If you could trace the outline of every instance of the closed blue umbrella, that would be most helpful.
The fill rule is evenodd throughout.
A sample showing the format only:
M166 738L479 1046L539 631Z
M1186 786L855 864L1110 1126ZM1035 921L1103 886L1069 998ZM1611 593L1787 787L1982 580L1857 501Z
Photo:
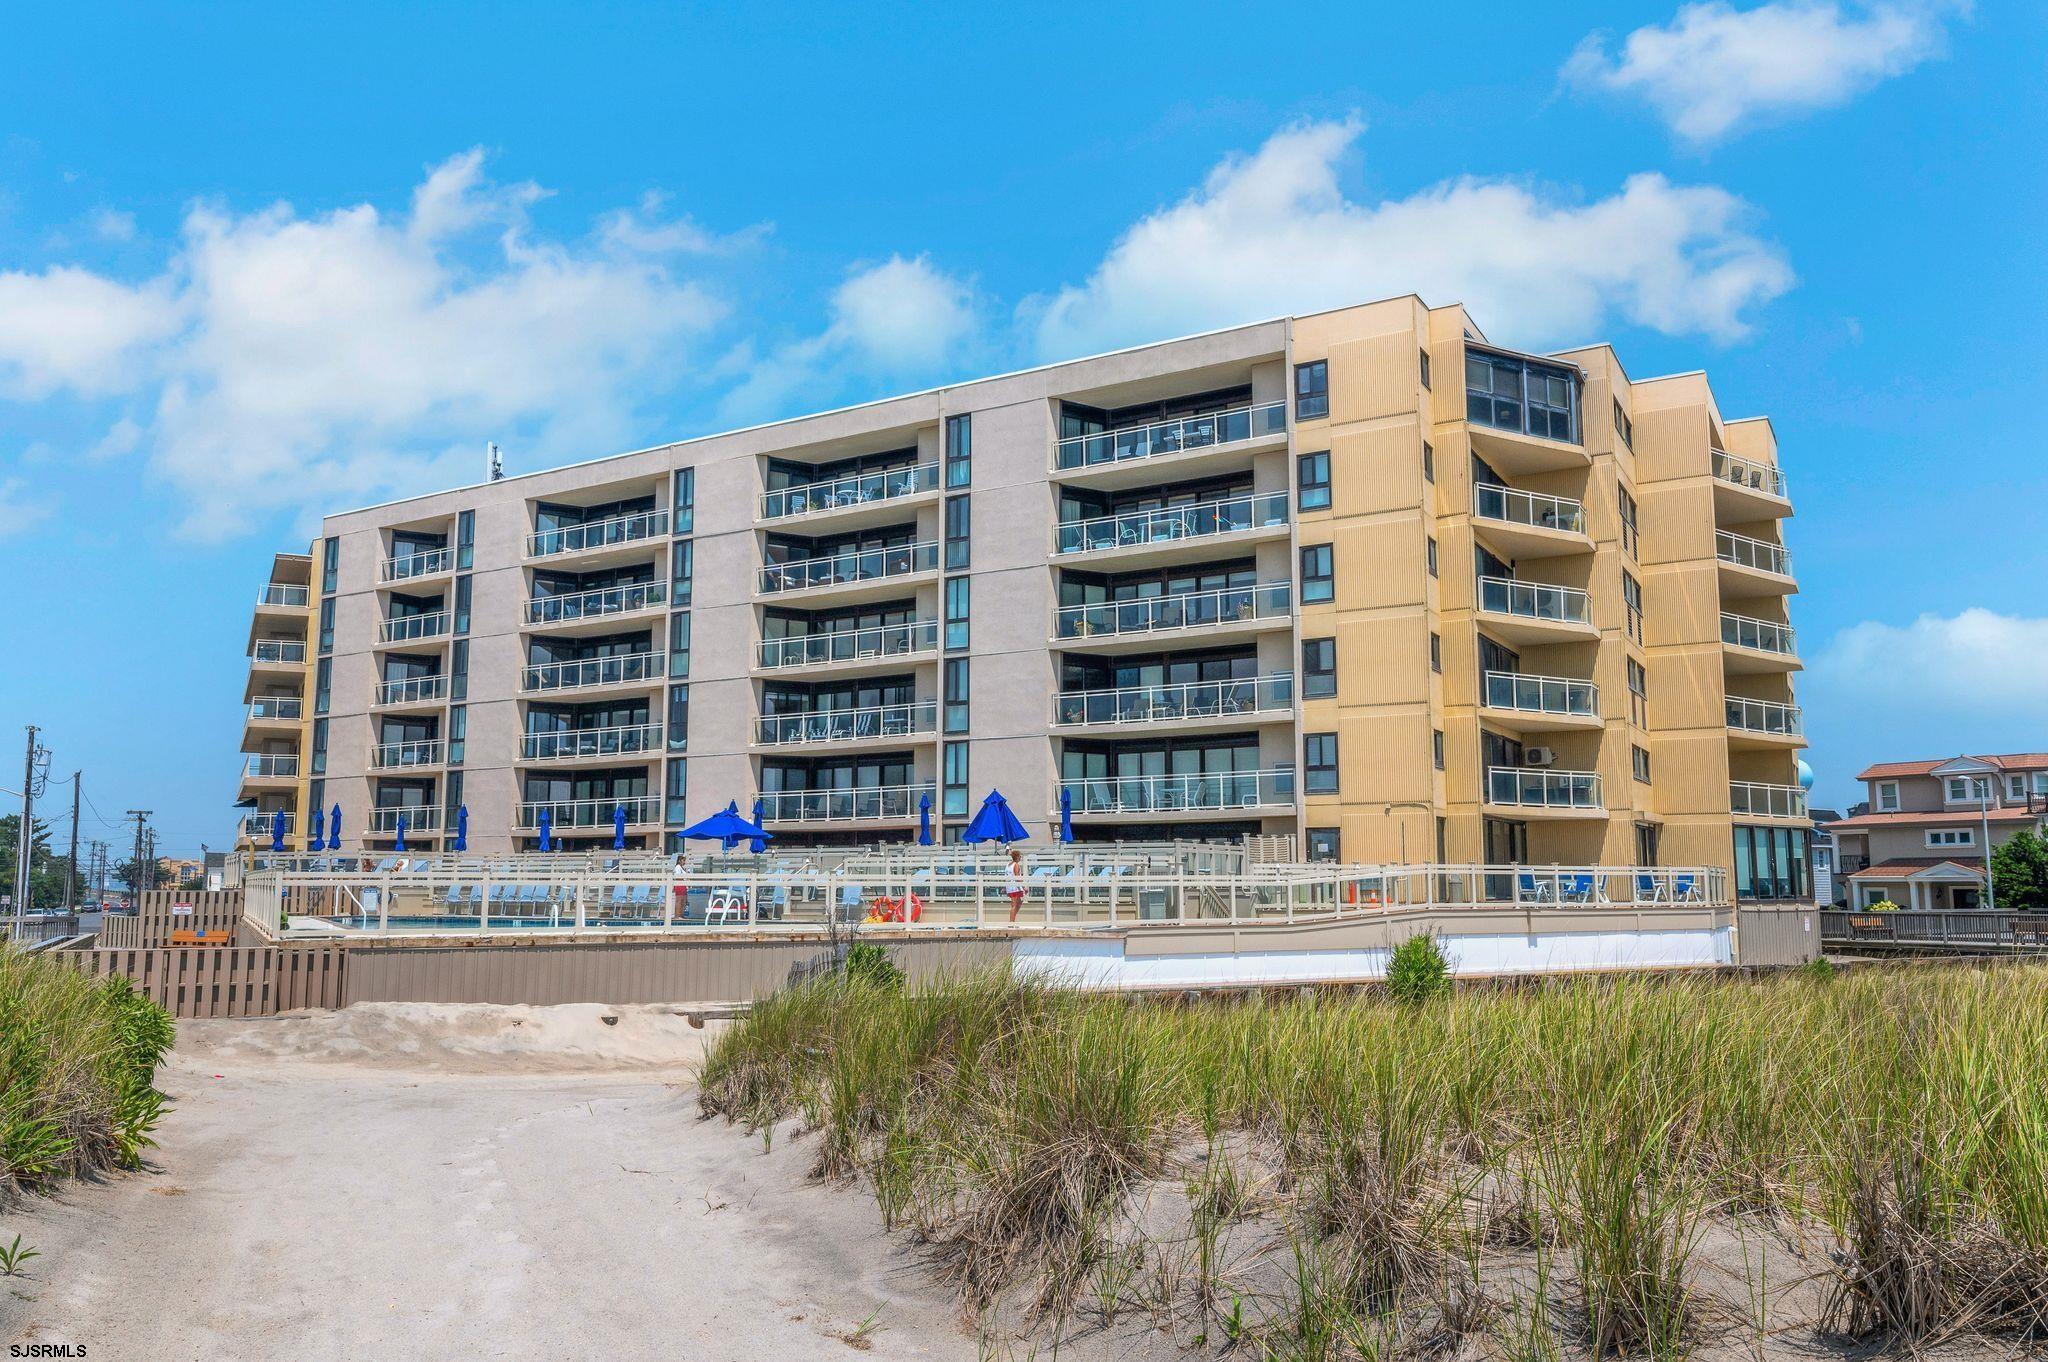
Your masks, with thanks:
M401 852L406 850L405 836L408 826L407 816L402 812L397 816L396 827L395 850Z
M751 821L758 827L764 826L765 802L758 796L752 806ZM764 836L751 838L749 843L750 851L755 854L763 854L766 849L766 841Z
M612 845L614 850L623 850L626 844L626 831L627 815L622 803L616 803L613 816L614 835Z
M1074 840L1072 824L1072 795L1070 789L1063 786L1060 795L1060 817L1059 840L1064 843L1070 843Z
M337 802L333 807L329 821L329 833L327 846L330 851L339 850L341 845L342 817L340 806Z
M459 853L467 850L467 824L468 818L466 804L458 807L456 822L456 832L452 845L452 850Z
M933 842L930 814L931 802L929 794L921 794L919 801L919 831L917 841L919 846L931 846Z
M283 852L285 848L286 826L286 813L280 809L274 813L272 820L272 842L271 851L276 852Z
M537 823L539 849L544 852L552 851L551 824L551 811L544 808L539 812Z
M1007 844L1028 839L1028 832L1017 818L999 791L992 791L962 834L962 840L970 844L991 841Z
M311 813L311 829L308 845L309 851L319 852L323 847L324 812L316 807Z

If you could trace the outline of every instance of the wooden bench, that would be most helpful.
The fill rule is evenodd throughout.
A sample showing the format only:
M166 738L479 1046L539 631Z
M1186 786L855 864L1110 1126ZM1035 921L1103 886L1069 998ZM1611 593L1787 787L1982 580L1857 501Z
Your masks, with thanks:
M1896 935L1895 927L1883 914L1853 916L1848 920L1852 938L1866 938L1893 939Z
M225 929L200 931L177 929L169 933L169 946L177 947L226 946L232 944L232 932Z

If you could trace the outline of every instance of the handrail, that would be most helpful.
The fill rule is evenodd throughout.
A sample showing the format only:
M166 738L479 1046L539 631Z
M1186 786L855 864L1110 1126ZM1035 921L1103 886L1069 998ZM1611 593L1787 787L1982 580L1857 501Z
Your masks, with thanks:
M763 492L760 502L760 518L766 520L897 499L935 490L939 484L939 464L935 461L842 476L828 481L799 484Z
M1057 527L1056 554L1068 554L1186 539L1211 537L1287 525L1291 508L1290 495L1285 492L1246 493L1217 500L1061 522Z
M308 586L295 584L271 582L266 584L257 601L258 606L303 607L309 604L310 594Z
M1480 580L1480 610L1526 618L1583 624L1590 621L1589 595L1582 589L1483 575Z
M1805 791L1797 786L1780 785L1757 782L1730 781L1731 813L1758 817L1803 818L1808 816L1807 796Z
M1723 611L1720 617L1722 642L1729 645L1790 656L1796 653L1794 632L1791 626Z
M274 835L274 820L278 811L251 811L237 809L236 813L241 834L253 838ZM296 813L289 810L284 810L284 831L288 836L296 830Z
M444 743L439 738L373 745L371 752L371 764L373 768L382 769L438 765L443 763Z
M255 644L252 653L252 660L261 663L283 663L292 664L303 663L306 659L306 644L302 641L290 640L258 639Z
M415 615L390 617L380 623L380 641L387 642L418 640L438 636L449 631L450 615L445 609Z
M920 797L935 796L936 788L932 783L835 789L762 792L757 795L766 821L809 823L884 819L905 820L918 815Z
M1784 547L1766 541L1724 530L1716 530L1716 557L1721 561L1746 568L1786 576L1792 576L1790 554Z
M938 566L938 541L920 541L912 543L845 551L826 556L769 563L760 570L760 590L764 595L813 587L884 579L933 570Z
M299 773L299 756L295 753L271 753L267 754L251 754L245 766L246 774L251 777L262 778L294 777Z
M303 717L303 699L297 696L261 696L250 702L248 712L250 720L297 720Z
M441 808L436 805L375 806L369 810L369 830L374 833L396 833L398 817L405 816L408 832L428 832L437 830L441 825Z
M561 760L661 752L662 745L662 724L653 723L547 733L526 733L522 739L522 759L529 761Z
M1058 469L1071 469L1231 444L1286 431L1286 403L1269 402L1064 438L1056 443L1055 464Z
M1109 726L1179 720L1245 716L1293 711L1294 679L1292 673L1277 673L1263 677L1113 688L1058 693L1053 696L1052 724L1063 726Z
M1729 695L1726 699L1727 727L1739 731L1766 735L1795 737L1803 735L1803 716L1799 707L1784 702L1764 701Z
M522 676L522 690L530 692L574 690L609 685L660 680L665 676L666 662L662 653L648 651L524 666Z
M1271 582L1248 586L1221 588L1155 597L1061 606L1055 618L1058 638L1141 633L1292 615L1292 583Z
M1481 483L1475 485L1475 516L1488 520L1581 534L1585 533L1584 504L1577 499L1527 491L1520 489Z
M384 581L397 581L438 574L449 571L453 564L453 550L444 547L418 551L412 554L387 558L382 564L381 577Z
M1598 686L1591 681L1574 678L1486 670L1483 674L1484 706L1495 709L1577 716L1598 716Z
M663 605L667 599L667 582L660 579L597 588L559 596L529 598L526 604L526 623L531 624L561 623L626 613Z
M904 704L759 716L756 722L757 742L763 745L784 745L815 742L838 742L897 737L936 732L937 724L937 701L928 699Z
M448 675L439 673L392 679L378 683L374 704L382 706L417 703L444 698L447 693Z
M1488 767L1487 803L1499 806L1526 807L1560 807L1594 810L1603 809L1601 778L1597 773L1508 767Z
M1291 767L1265 770L1151 775L1147 776L1062 779L1058 788L1068 794L1072 813L1150 813L1188 811L1216 811L1294 804L1296 774Z
M578 800L522 802L519 806L519 826L524 829L537 829L539 813L544 809L549 812L551 830L557 832L566 828L588 828L611 827L615 808L624 806L629 824L647 824L659 822L661 798L655 795L630 795L616 797Z
M542 558L651 539L667 533L670 513L665 508L647 511L632 512L581 524L530 532L527 538L527 557Z
M1787 498L1785 475L1776 466L1734 455L1715 448L1712 452L1713 471L1717 479L1758 491L1782 500Z
M760 640L757 651L758 665L767 670L937 651L939 623L935 620L915 620L846 631L815 633Z

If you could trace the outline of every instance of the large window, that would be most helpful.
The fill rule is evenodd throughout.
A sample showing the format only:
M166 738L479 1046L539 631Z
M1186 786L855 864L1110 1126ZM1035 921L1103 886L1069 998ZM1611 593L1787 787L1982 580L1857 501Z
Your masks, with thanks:
M667 712L667 747L671 753L681 753L687 751L689 718L689 685L674 685L669 688Z
M337 588L340 559L339 538L328 538L324 540L323 551L322 592L329 595L333 594Z
M942 814L946 817L963 817L968 813L969 791L969 743L962 741L948 741L943 746Z
M1337 695L1337 664L1334 638L1309 638L1302 641L1303 694L1305 698L1328 698Z
M1307 846L1308 860L1312 862L1334 862L1340 860L1340 830L1335 828L1309 828L1307 832Z
M1300 551L1301 599L1303 603L1329 602L1334 599L1333 547L1328 544L1304 546Z
M1336 733L1311 733L1304 736L1305 791L1310 794L1333 794L1338 792L1338 741Z
M950 658L945 661L943 678L944 696L943 731L949 734L966 734L969 726L969 660L965 658Z
M1327 451L1301 455L1298 461L1299 495L1299 508L1304 511L1329 508L1332 504L1330 472L1330 456Z
M1467 417L1474 424L1571 443L1579 443L1578 416L1579 376L1574 370L1492 352L1468 350L1466 363Z
M1643 601L1640 583L1633 575L1624 570L1621 575L1626 614L1626 625L1628 637L1640 644L1643 640Z
M1295 416L1297 421L1326 417L1329 411L1327 361L1316 361L1295 366Z
M945 485L950 488L965 488L971 483L971 414L961 414L948 417L944 429Z
M1804 900L1811 897L1806 830L1797 828L1749 826L1737 826L1733 829L1734 841L1736 890L1738 898L1754 900Z
M1630 713L1632 722L1639 728L1647 728L1647 675L1645 667L1632 656L1626 659L1627 686L1630 696Z
M970 564L970 498L965 494L946 497L944 511L944 544L945 566L948 571L965 570Z
M1625 552L1631 560L1639 561L1638 518L1638 504L1627 489L1618 489L1618 499L1622 546Z
M964 650L969 646L971 605L970 577L947 577L944 588L945 632L944 645L948 651Z
M671 549L672 562L671 605L677 609L689 608L693 602L694 540L687 539L676 542Z
M671 529L674 535L688 535L694 531L694 499L695 471L692 467L676 470L673 481Z

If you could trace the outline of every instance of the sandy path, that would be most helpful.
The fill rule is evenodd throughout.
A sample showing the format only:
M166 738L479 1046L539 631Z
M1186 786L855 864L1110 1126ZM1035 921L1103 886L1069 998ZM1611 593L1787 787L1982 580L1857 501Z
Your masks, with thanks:
M649 1067L576 1072L516 1073L517 1053L414 1054L371 1062L303 1059L294 1050L331 1055L358 1043L365 1026L340 1027L310 1046L280 1043L279 1021L189 1024L161 1082L175 1103L152 1168L17 1209L0 1223L42 1250L27 1279L0 1279L0 1342L84 1343L93 1359L547 1358L795 1359L837 1356L975 1358L980 1351L945 1297L909 1260L906 1240L882 1236L870 1198L803 1182L807 1151L763 1157L760 1141L698 1118L685 1071ZM693 1032L631 1059L672 1064L703 1039Z

